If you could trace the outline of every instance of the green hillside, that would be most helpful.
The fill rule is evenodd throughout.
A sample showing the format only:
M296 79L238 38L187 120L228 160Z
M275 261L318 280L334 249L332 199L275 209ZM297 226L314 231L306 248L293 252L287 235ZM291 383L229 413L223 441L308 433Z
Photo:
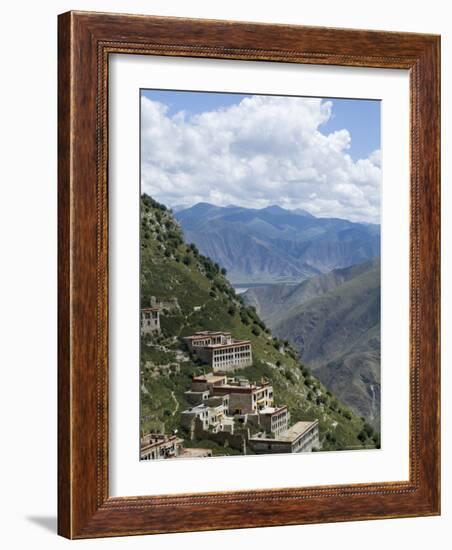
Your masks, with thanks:
M361 275L365 274L379 266L380 258L373 258L372 260L359 264L333 270L328 273L309 278L297 284L275 284L247 289L243 296L247 304L255 306L257 312L270 327L274 327L292 313L294 309L309 301L320 297L336 290L349 281L357 280Z
M158 337L143 337L141 344L141 431L146 432L156 430L167 432L179 428L180 412L189 406L183 395L190 386L191 376L209 371L207 365L192 360L181 338L199 330L228 330L236 337L252 340L254 365L241 370L237 373L257 383L264 377L272 381L276 405L288 404L292 421L319 419L320 434L323 451L379 446L379 439L370 426L334 397L298 360L298 353L289 344L273 337L253 308L245 305L225 277L226 272L208 258L200 254L195 245L186 245L179 226L170 211L147 196L143 196L141 207L141 306L149 306L151 295L163 300L177 299L178 307L163 310L161 316L162 335ZM231 454L237 452L209 441L192 442L185 440L185 446L195 445L210 446L217 455Z
M355 412L364 417L377 429L380 424L380 261L374 260L366 264L349 269L351 277L333 289L292 308L286 303L286 313L275 323L270 323L276 335L288 339L299 351L302 358L325 385Z

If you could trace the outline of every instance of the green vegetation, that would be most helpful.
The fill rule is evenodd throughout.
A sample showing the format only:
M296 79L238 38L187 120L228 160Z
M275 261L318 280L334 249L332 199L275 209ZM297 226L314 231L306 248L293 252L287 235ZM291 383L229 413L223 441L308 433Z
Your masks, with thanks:
M147 196L143 196L141 212L141 306L149 306L151 295L163 300L177 299L178 307L164 312L161 316L162 336L155 339L142 339L141 352L141 428L143 432L158 430L167 433L177 429L181 436L187 435L180 430L180 412L190 406L184 396L193 375L208 372L209 368L189 355L181 337L200 330L229 330L235 338L251 340L254 364L236 373L258 383L264 377L273 383L276 405L288 404L292 422L319 419L322 450L333 450L379 446L379 438L367 424L336 399L298 360L298 353L288 342L271 336L270 332L253 307L245 305L242 298L236 294L219 265L199 253L195 245L186 245L179 226L168 209ZM184 440L186 446L211 447L214 454L238 454L234 450L212 442Z

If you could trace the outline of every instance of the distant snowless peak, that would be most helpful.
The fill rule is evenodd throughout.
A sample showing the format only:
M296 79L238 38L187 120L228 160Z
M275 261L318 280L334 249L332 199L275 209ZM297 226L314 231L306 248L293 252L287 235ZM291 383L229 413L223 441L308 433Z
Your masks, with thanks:
M297 214L302 216L306 216L313 217L308 211L298 208L296 209L284 208L280 206L276 205L272 205L261 209L264 211L269 212L273 214L288 214L286 213Z
M176 204L178 205L173 205L171 208L174 213L176 213L184 210L190 208L189 206L181 204Z
M202 201L192 204L177 204L173 205L168 201L160 199L160 202L164 203L169 208L177 215L185 212L197 215L203 215L209 213L221 215L223 211L238 211L259 212L266 213L272 216L294 215L308 218L319 219L323 218L340 220L338 219L347 220L345 218L323 215L313 214L306 210L301 208L296 208L284 207L274 204L260 208L243 206L231 203L225 206ZM360 221L346 220L364 226L379 226L379 223L375 223L359 220Z
M311 217L315 217L314 215L309 212L303 209L297 208L299 209L295 209L291 212L304 216Z
M225 206L221 206L206 202L199 202L189 206L177 205L172 207L173 211L177 213L186 210L194 209L198 210L203 209L234 209L253 210L265 212L275 215L281 215L289 213L309 217L315 217L312 214L305 210L300 208L293 209L285 208L275 204L260 208L253 208L237 205L232 203Z

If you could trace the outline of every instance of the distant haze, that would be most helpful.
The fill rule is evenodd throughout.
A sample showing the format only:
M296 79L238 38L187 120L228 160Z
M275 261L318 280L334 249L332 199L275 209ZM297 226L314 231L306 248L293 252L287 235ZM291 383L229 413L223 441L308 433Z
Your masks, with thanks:
M267 283L299 281L335 269L360 263L380 255L380 229L378 225L364 224L333 218L317 218L302 210L287 210L275 205L258 210L239 207L220 207L206 203L199 203L192 208L180 211L175 215L183 230L187 242L194 243L204 255L208 256L227 270L229 280L234 283Z

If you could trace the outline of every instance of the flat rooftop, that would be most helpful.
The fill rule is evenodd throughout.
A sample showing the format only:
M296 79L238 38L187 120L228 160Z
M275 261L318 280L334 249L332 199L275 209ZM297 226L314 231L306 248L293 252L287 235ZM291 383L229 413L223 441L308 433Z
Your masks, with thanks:
M212 402L208 403L203 402L188 409L184 410L181 414L188 414L192 413L195 414L201 412L223 408L223 404L222 403L214 404Z
M261 414L271 414L278 413L282 411L287 409L287 406L276 407L272 407L268 406L263 408L258 412Z
M182 410L182 414L187 413L192 413L201 412L206 410L209 408L205 403L201 403L183 411Z
M271 386L269 382L263 382L258 385L253 383L243 384L225 384L214 386L213 391L216 393L246 393L257 392Z
M228 348L233 347L237 345L249 345L251 342L248 340L231 340L231 342L223 344L209 344L204 348L211 349Z
M192 377L194 378L191 379L196 382L207 382L211 383L220 382L226 379L226 375L218 375L211 373L207 373L209 374Z
M231 336L231 332L217 331L200 331L198 332L197 332L192 335L184 337L186 339L194 339L206 337L223 336Z
M318 424L318 420L313 421L308 422L304 421L297 422L286 431L281 434L276 438L272 438L262 437L256 436L249 439L253 440L262 440L274 442L278 442L291 443L312 429L314 426Z

